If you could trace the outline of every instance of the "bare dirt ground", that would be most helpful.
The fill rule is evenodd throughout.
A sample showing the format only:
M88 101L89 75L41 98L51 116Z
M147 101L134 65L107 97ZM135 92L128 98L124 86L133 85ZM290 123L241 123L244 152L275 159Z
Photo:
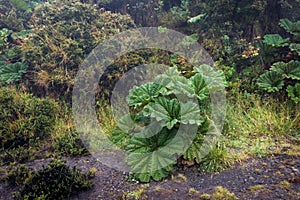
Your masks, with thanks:
M93 167L98 169L93 180L94 186L91 190L83 192L71 197L72 200L83 199L101 199L105 200L126 199L151 199L156 200L203 199L203 193L211 194L217 186L222 186L236 195L239 199L250 200L276 200L282 199L293 200L300 199L300 156L277 155L263 158L253 158L238 164L232 168L216 174L205 174L199 170L196 166L182 169L178 168L164 181L158 182L151 181L148 185L130 181L125 173L112 169L104 165L91 156L75 158L66 158L68 165L81 168L83 172L87 171ZM9 183L3 181L0 184L0 200L7 200L13 199L12 192L19 189L11 186ZM26 164L35 169L41 168L43 164L47 164L48 160L38 160ZM4 175L5 167L2 167L2 173Z

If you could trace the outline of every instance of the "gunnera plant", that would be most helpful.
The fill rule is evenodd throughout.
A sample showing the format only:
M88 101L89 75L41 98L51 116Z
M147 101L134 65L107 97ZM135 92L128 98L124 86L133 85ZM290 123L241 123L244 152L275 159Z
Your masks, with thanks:
M300 96L298 90L300 78L300 64L299 60L300 52L300 45L299 41L300 31L300 21L293 22L287 19L280 19L279 26L283 27L291 36L287 38L283 38L280 34L268 34L264 36L263 43L277 49L288 52L287 59L273 63L270 69L261 75L257 80L257 84L261 90L271 93L280 92L284 93L296 104L298 104Z
M109 138L119 146L125 149L128 155L126 161L134 177L143 182L148 182L152 179L158 181L167 176L173 170L173 166L177 161L179 154L188 161L198 163L202 162L203 155L202 146L204 143L204 138L210 127L215 122L209 118L211 112L210 97L210 90L218 90L218 87L224 87L225 83L221 73L214 71L209 65L201 65L200 68L194 68L193 73L189 79L181 75L176 66L170 68L164 73L156 77L153 82L149 82L145 84L133 87L130 91L126 99L131 111L131 113L120 118L114 131Z

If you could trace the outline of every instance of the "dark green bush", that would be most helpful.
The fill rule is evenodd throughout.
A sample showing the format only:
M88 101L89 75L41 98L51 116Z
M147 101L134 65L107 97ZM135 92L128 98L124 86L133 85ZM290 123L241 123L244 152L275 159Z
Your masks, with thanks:
M58 106L54 101L47 98L45 99L41 99L34 97L31 95L22 93L11 87L0 88L0 128L1 148L16 148L20 146L28 147L29 146L34 146L38 141L46 138L50 135L53 130L57 116Z
M76 156L80 155L84 155L89 153L85 147L80 137L75 131L73 128L69 128L68 130L64 130L64 132L62 133L57 133L53 138L53 145L55 149L56 150L62 155Z
M21 165L14 169L10 170L6 178L12 184L20 186L19 192L14 193L15 199L54 199L52 200L61 199L59 200L68 199L72 195L77 193L80 191L90 189L92 186L89 173L81 173L81 171L75 167L71 168L66 165L65 161L57 160L51 160L49 165L47 167L43 166L42 170L34 171L25 167L27 166Z

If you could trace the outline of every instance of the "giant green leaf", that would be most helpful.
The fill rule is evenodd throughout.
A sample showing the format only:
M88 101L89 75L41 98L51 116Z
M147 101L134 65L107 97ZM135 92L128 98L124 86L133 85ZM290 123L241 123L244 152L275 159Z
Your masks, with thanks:
M162 126L166 126L169 129L173 128L174 125L179 122L180 106L180 104L177 99L172 99L170 100L164 97L160 97L155 100L155 104L150 108L151 117L156 119L157 121L161 122Z
M165 95L175 94L178 98L186 98L192 97L194 96L194 92L190 81L181 75L176 66L170 68L160 75L155 78L155 83L156 83L165 87L168 90L163 94Z
M167 89L166 95L175 94L177 98L182 99L190 98L194 97L194 91L191 84L191 81L182 76L175 76L177 77L172 77L172 82L166 86L168 90Z
M300 44L296 43L291 43L289 47L290 47L291 51L293 51L297 52L300 57Z
M206 85L209 90L215 90L222 89L225 87L226 83L225 78L222 72L214 70L212 67L206 64L203 64L198 67L194 67L193 71L201 75L204 80Z
M290 78L296 80L300 80L300 61L293 60L289 62L288 61L286 68L287 73L285 74L287 78Z
M26 71L28 67L28 66L23 63L19 62L16 62L18 63L10 64L6 65L1 67L0 70L0 82L3 84L9 84L19 80L21 77Z
M189 101L185 103L179 103L177 99L172 99L170 100L166 98L162 97L160 97L154 102L156 102L150 109L152 119L153 118L160 122L162 126L166 126L169 129L173 128L175 124L179 123L186 124L195 124L200 125L203 121L202 116L201 118L199 107L195 102Z
M155 83L165 87L170 87L174 85L173 81L174 77L180 77L180 73L177 69L177 66L173 66L175 67L171 67L166 70L163 74L159 75L155 78Z
M202 144L204 139L204 136L198 133L196 137L189 148L185 151L183 156L184 158L185 159L189 161L194 161L194 160L198 163L200 163L203 156L201 153Z
M134 133L134 137L149 138L155 135L161 131L163 127L161 123L155 120L151 120L151 122L146 126L139 130L138 130Z
M199 74L197 74L190 78L194 92L196 95L196 96L199 100L203 100L209 97L209 92L204 80L201 74L197 73Z
M272 65L271 70L271 71L275 71L283 75L284 77L289 78L296 80L300 80L300 62L292 60L293 61L291 61L287 63L281 62L277 62Z
M300 102L300 83L298 83L294 86L289 85L286 90L288 93L288 95L296 104Z
M133 137L130 141L126 148L128 156L126 161L134 175L138 179L143 182L149 182L151 177L155 180L160 180L168 175L168 171L172 170L172 165L176 163L177 158L175 156L181 149L171 144L169 148L167 148L171 140L173 140L177 133L176 129L169 130L165 128L159 132L155 135L149 138ZM178 147L178 142L175 143Z
M263 42L266 44L270 45L274 47L282 47L287 46L290 40L291 39L287 38L283 39L279 34L268 34L264 36L264 38Z
M120 129L126 133L130 133L133 132L137 125L136 124L133 120L130 114L128 114L123 116L118 120L117 124Z
M183 157L185 159L189 161L194 161L194 160L198 163L202 162L201 161L201 160L205 154L202 152L204 137L208 130L210 123L210 122L207 118L204 123L198 128L198 132L193 139L188 149L184 152Z
M117 127L113 129L111 134L108 135L109 140L111 141L116 145L121 148L125 148L127 145L130 138L130 135L126 133L122 130L119 128Z
M180 115L180 123L185 124L196 124L199 126L203 123L204 119L203 118L200 114L199 104L198 106L196 103L189 101L187 103L183 103L181 104Z
M294 35L299 35L300 33L300 21L294 22L291 21L287 19L281 19L279 23L280 26L282 27L288 32Z
M147 83L141 86L136 86L132 89L129 92L129 94L126 99L129 105L130 106L134 106L135 108L140 106L148 104L150 101L159 96L160 93L163 88L162 85L161 85L154 83Z
M284 86L283 75L280 73L276 71L269 71L263 74L258 78L257 83L260 89L264 90L268 92L275 92L280 90Z
M159 182L162 178L166 177L173 168L173 164L177 163L176 162L176 159L171 157L171 159L167 153L159 152L152 152L150 153L145 154L133 153L129 154L126 161L130 167L130 171L134 173L134 177L141 181L142 182L149 182L151 178Z
M177 134L177 130L175 129L170 130L166 128L160 128L160 130L155 130L153 131L157 131L155 135L154 133L151 137L147 137L150 135L146 135L149 133L143 132L139 133L138 135L134 135L130 140L130 142L126 148L127 152L135 152L142 153L155 151L162 147L167 145L175 136Z

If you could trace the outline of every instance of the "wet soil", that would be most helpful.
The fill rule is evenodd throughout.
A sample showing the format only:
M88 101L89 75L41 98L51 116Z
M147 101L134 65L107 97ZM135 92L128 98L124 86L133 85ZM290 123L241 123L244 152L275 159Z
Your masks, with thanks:
M71 197L72 200L80 199L101 199L105 200L124 199L130 199L127 194L133 193L138 190L143 191L137 199L170 200L183 199L200 199L204 193L211 194L217 186L222 186L236 195L239 199L252 200L271 200L282 199L295 200L300 199L300 156L277 155L263 158L253 158L238 164L230 169L214 174L204 174L195 166L187 168L178 168L166 179L160 182L153 181L146 185L128 179L128 174L112 169L104 165L91 156L76 158L65 158L68 165L81 168L84 173L93 167L98 169L93 179L94 185L91 190L83 192ZM19 189L2 180L0 184L0 200L7 200L13 199L12 192ZM43 164L47 164L48 160L38 160L26 164L35 169L40 169ZM5 174L5 167L2 167L2 175Z

